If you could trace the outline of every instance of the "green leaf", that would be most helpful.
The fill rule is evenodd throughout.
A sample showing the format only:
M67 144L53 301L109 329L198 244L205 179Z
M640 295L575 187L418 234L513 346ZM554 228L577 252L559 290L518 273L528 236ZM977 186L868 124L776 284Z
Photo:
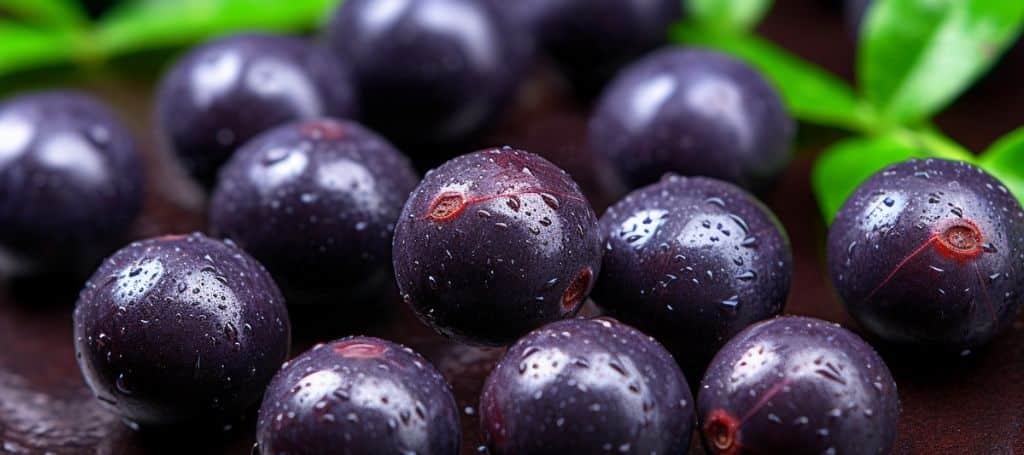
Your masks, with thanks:
M72 29L46 29L29 27L8 22L0 21L0 54L0 75L25 68L47 66L67 62L75 56L81 43L81 34Z
M712 30L683 24L676 26L673 31L673 37L677 42L719 50L740 58L760 70L779 90L789 110L798 118L808 122L862 131L870 130L874 122L872 114L856 96L853 90L848 84L820 68L789 53L776 45L752 35L718 33Z
M1024 203L1024 126L1003 137L994 144L982 155L980 163L982 167L1002 181L1018 199Z
M756 25L768 10L771 4L771 0L687 0L686 5L688 17L701 26L723 30L747 30Z
M97 44L109 55L119 55L141 50L147 50L191 44L217 35L244 30L281 31L291 31L310 28L318 23L337 4L338 0L148 0L128 4L112 13L102 21L97 32Z
M825 219L830 223L849 195L853 193L857 186L869 177L889 165L911 158L939 158L972 162L974 158L970 153L935 131L918 131L898 130L885 135L871 138L854 138L841 141L826 149L816 162L812 171L812 186Z
M89 22L77 2L69 0L0 0L0 18L6 13L24 22L41 25L80 26Z
M858 74L862 90L881 116L894 123L912 123L926 119L944 107L990 67L1019 34L1024 16L1024 1L1014 0L876 0L868 12L862 27L858 67Z

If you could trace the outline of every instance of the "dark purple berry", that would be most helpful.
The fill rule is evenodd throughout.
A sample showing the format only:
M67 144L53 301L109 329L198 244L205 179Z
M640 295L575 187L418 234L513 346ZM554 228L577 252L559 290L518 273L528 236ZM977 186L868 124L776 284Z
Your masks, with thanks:
M86 284L79 297L74 314L75 347L82 374L98 399L126 420L143 426L210 424L220 424L234 420L260 399L267 384L289 353L290 325L284 301L270 276L261 265L237 247L195 233L187 236L164 236L130 244L107 259Z
M711 51L677 48L666 48L647 56L623 70L604 92L591 119L589 137L591 147L610 158L634 187L654 182L667 172L712 177L732 182L749 189L762 190L770 185L790 161L795 125L773 87L754 69L731 57Z
M543 324L574 315L590 292L600 268L601 251L596 216L575 182L562 170L535 154L505 147L480 151L458 157L429 172L407 201L394 234L394 266L399 290L421 319L441 333L460 340L486 344L504 344Z
M886 365L868 344L852 333L835 324L807 317L786 316L752 325L728 342L715 357L702 382L697 406L700 429L705 448L709 454L729 455L750 454L834 455L843 454L887 454L891 449L896 433L899 410L899 401L895 383Z
M934 159L924 160L912 159L886 168L862 183L839 211L829 232L828 245L829 266L833 283L854 317L873 334L891 342L940 347L955 350L969 349L986 343L1015 319L1024 291L1024 279L1016 273L1024 269L1024 210L1004 185L982 170L967 163Z
M286 363L270 384L260 409L257 436L260 453L268 455L345 454L420 454L455 455L460 451L461 431L455 400L444 378L429 362L409 348L385 340L369 337L350 337L327 344L321 344Z
M792 272L792 257L788 240L781 225L770 210L746 192L732 184L707 178L670 176L657 183L635 191L609 209L599 220L606 247L601 274L594 292L596 302L618 318L654 336L672 352L688 372L700 373L718 349L735 334L750 324L780 314L788 294Z
M325 303L340 304L380 289L382 284L391 282L391 246L395 223L409 194L418 182L418 177L406 158L384 139L355 123L324 118L290 123L261 134L238 150L221 171L210 207L211 230L215 235L231 238L266 266L283 289L290 303Z
M108 108L85 94L74 92L45 92L12 98L0 104L0 275L28 273L40 269L87 273L125 238L132 223L140 211L143 199L143 182L141 157L129 132Z
M553 57L563 68L581 94L589 96L598 93L601 87L623 66L632 60L668 42L670 25L682 17L682 0L494 0L497 5L518 28L527 30L533 34L539 48Z
M560 320L528 334L511 347L485 382L480 404L481 422L491 450L495 455L512 454L595 454L599 453L684 454L689 447L694 421L694 405L687 381L669 353L650 337L611 318Z
M327 30L327 39L336 53L351 64L356 74L367 125L405 146L460 142L477 133L490 122L514 93L524 68L525 52L517 47L513 32L485 1L474 0L347 0L336 11Z
M864 19L873 0L844 0L843 6L844 19L848 28L855 36L859 36L859 32Z
M174 65L161 83L158 94L158 117L162 131L173 150L182 158L187 169L204 184L212 185L218 168L231 156L235 149L256 135L274 126L297 119L325 116L352 118L358 113L358 104L352 78L347 68L323 48L300 39L280 36L245 34L213 40L189 52Z

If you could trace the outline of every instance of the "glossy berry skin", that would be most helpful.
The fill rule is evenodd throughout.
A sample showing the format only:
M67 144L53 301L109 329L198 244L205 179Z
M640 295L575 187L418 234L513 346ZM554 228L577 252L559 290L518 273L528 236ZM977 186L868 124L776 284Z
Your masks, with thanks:
M890 342L937 347L958 351L985 344L1015 319L1024 291L1024 281L1017 273L1024 269L1024 213L1021 206L1004 185L982 170L966 163L934 159L924 160L913 159L887 167L862 183L841 208L829 232L828 259L832 281L852 315L870 332Z
M290 323L282 296L266 270L240 248L197 234L160 237L130 244L107 259L86 284L79 297L74 314L74 339L79 366L88 385L103 404L130 422L143 426L221 424L233 421L258 401L277 368L286 360L290 342Z
M352 65L356 75L367 125L405 147L440 144L459 143L476 134L492 120L514 93L524 68L526 55L508 24L497 15L489 3L477 0L347 0L335 11L327 30L327 40L336 54Z
M257 436L260 453L266 455L288 454L292 455L333 454L346 455L407 454L455 455L460 451L461 431L456 403L445 379L428 361L408 348L385 340L369 337L349 337L330 343L318 345L287 363L270 384L259 413Z
M703 379L697 399L699 425L705 449L709 454L728 455L777 453L798 455L889 454L895 438L900 407L895 383L886 365L868 344L852 333L835 324L813 318L785 316L752 325L728 342L716 356Z
M487 379L481 397L481 423L492 454L544 454L593 453L679 454L687 452L694 422L694 404L687 381L669 353L650 337L613 319L603 317L595 319L573 319L555 322L528 334L511 347Z
M126 236L133 221L140 211L143 199L143 182L141 156L129 132L107 107L84 93L58 91L29 94L9 99L0 104L0 275L51 271L88 272Z
M507 148L483 150L455 158L428 173L407 201L395 231L393 260L397 282L403 298L423 321L444 335L468 342L483 344L505 344L548 322L575 315L586 298L600 269L601 250L596 216L575 182L562 170L533 153Z
M418 177L406 158L383 138L353 122L322 118L289 123L261 134L238 150L222 170L210 205L210 227L215 236L232 239L267 267L285 292L289 303L346 303L391 282L391 245L395 223L408 195L418 182Z
M624 65L668 42L670 25L682 17L682 2L678 0L654 0L650 1L620 0L496 0L494 1L519 28L528 30L534 35L537 46L552 57L559 64L582 95L589 96L598 93L603 85Z
M192 50L175 63L161 83L157 96L157 115L162 132L171 148L176 152L192 175L205 185L212 185L218 169L237 148L256 135L274 126L294 120L324 116L352 118L358 114L358 103L353 79L347 67L336 59L325 49L297 38L255 34L241 34L213 40Z
M701 372L718 349L731 337L750 324L780 314L787 297L792 273L792 253L783 228L770 210L745 191L729 183L707 178L667 176L659 182L635 191L611 207L599 220L605 248L602 270L594 292L594 300L616 317L658 338L676 357L687 372Z
M728 56L711 51L679 48L667 48L651 54L625 68L603 93L589 124L589 145L613 161L626 179L636 187L656 181L667 172L711 177L732 182L749 189L762 190L769 186L790 161L795 125L774 88L754 69Z

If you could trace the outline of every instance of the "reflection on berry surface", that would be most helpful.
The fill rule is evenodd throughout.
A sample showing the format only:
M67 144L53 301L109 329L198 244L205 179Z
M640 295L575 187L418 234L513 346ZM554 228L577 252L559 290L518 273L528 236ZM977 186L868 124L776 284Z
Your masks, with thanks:
M286 124L262 134L237 151L221 172L211 201L210 224L214 234L232 239L266 265L282 287L290 304L323 303L342 305L369 299L391 281L391 248L394 226L407 196L417 184L418 177L406 158L385 140L356 123L330 119L313 119Z
M428 173L406 204L395 231L394 264L399 290L421 319L445 335L465 341L489 344L504 344L541 325L576 314L589 293L600 270L601 255L596 216L574 181L563 171L538 155L509 148L484 150L459 157Z
M480 403L481 423L493 454L648 453L666 454L683 453L689 447L693 421L694 405L687 381L668 352L650 337L612 318L561 320L532 332L513 345L486 381Z

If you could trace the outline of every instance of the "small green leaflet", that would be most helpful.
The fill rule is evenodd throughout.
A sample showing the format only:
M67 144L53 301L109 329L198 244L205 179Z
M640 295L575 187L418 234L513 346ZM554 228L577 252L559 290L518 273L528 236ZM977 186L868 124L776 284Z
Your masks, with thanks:
M703 26L720 30L726 30L745 31L755 26L769 9L771 5L771 0L733 0L729 1L717 0L686 0L684 4L688 16L695 22L699 23Z
M925 120L946 106L994 64L1005 50L1019 36L1024 15L1024 1L1012 0L876 0L869 9L861 33L858 61L858 76L865 95L882 117L894 124L910 124Z

